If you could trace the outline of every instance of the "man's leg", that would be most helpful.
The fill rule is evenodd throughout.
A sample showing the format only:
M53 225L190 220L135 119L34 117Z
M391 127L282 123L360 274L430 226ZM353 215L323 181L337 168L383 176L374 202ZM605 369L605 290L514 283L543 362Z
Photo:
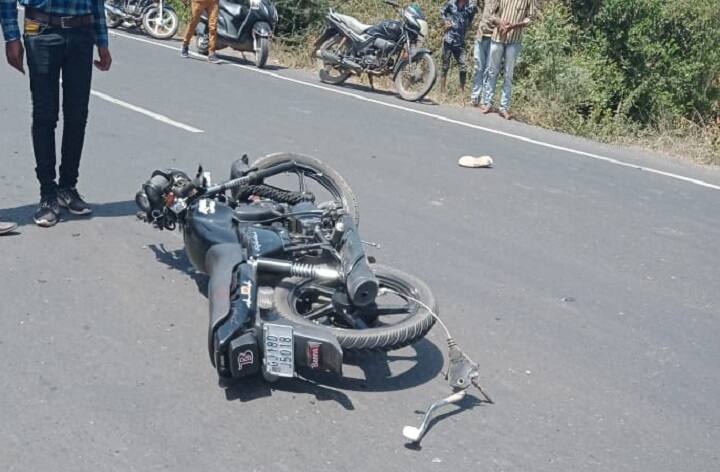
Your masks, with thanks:
M492 105L498 76L504 50L504 44L492 41L490 46L489 57L489 65L487 66L488 74L486 82L485 81L483 102L486 108L482 111L486 112L489 111Z
M58 119L59 109L59 83L61 66L64 55L65 39L58 33L46 33L35 35L26 35L25 40L32 101L32 138L36 164L36 174L40 183L41 197L56 198L56 162L55 131Z
M464 107L465 101L465 89L467 74L467 56L466 51L464 46L457 49L456 52L456 61L458 62L459 70L459 80L461 92L462 102Z
M482 53L482 41L478 38L474 43L473 57L474 61L474 71L473 84L471 92L471 102L475 107L480 101L480 97L484 82L484 62L481 57ZM481 67L481 60L483 65Z
M208 16L209 44L209 55L214 55L216 50L217 40L217 29L219 10L219 0L212 0L207 4Z
M76 187L79 173L79 166L84 142L88 113L88 106L91 86L94 37L93 29L89 28L76 30L66 33L67 45L65 60L62 68L63 84L63 131L59 185L60 189L72 189Z
M200 21L202 12L204 11L204 7L199 0L192 0L191 5L191 20L186 31L182 45L184 50L188 47L191 40L195 33L195 30Z
M475 71L476 75L473 91L474 96L473 99L478 102L482 101L485 82L487 81L488 71L488 59L491 41L490 37L486 36L483 36L482 40L478 41L479 51L478 50L479 55L476 59L476 67ZM477 87L477 91L476 93L475 87Z
M445 43L443 43L442 56L441 75L440 80L441 78L440 88L441 94L445 94L446 90L446 82L447 74L449 70L450 66L450 62L452 53L452 49Z
M501 112L504 118L508 119L512 116L509 113L512 95L512 82L514 73L514 69L516 62L521 50L521 43L511 43L506 45L504 57L505 57L504 78L503 90L501 98Z

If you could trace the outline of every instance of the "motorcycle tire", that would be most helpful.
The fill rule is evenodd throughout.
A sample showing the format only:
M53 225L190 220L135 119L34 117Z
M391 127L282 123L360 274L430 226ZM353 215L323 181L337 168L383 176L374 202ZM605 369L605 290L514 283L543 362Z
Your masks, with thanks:
M428 94L435 84L437 77L437 72L435 63L432 57L429 53L424 52L417 55L414 59L415 63L421 60L425 61L427 65L427 70L424 74L424 83L420 86L419 90L414 92L407 89L403 81L405 78L405 69L411 64L407 63L402 64L395 78L395 82L396 88L401 98L407 101L420 101Z
M320 59L318 59L319 73L319 77L322 82L334 85L340 85L346 81L352 74L350 71L341 70L326 64ZM328 39L320 46L319 50L329 49L337 45L343 38L339 35L335 35ZM331 72L338 73L334 76Z
M270 47L270 39L266 37L259 37L256 42L257 42L257 48L255 51L255 63L258 68L263 68L266 64L269 57Z
M316 177L314 179L327 189L335 198L339 200L343 207L353 219L356 225L359 225L359 220L360 214L356 196L345 180L339 173L329 166L318 159L308 156L292 153L275 153L260 158L253 163L251 167L259 169L263 169L278 164L293 161L300 167L312 172Z
M297 302L302 302L298 296L302 291L302 286L313 282L297 277L290 277L282 280L274 290L274 299L275 311L279 317L299 324L317 327L320 326L329 329L336 338L344 351L365 351L369 350L390 351L412 344L425 336L433 325L435 320L430 311L421 304L409 300L408 305L413 310L409 317L393 325L370 326L366 329L349 329L314 322L302 316L297 310ZM388 287L418 300L438 314L437 304L435 298L427 285L417 278L394 268L374 263L371 267L381 287Z
M114 14L109 12L106 9L105 13L106 17L106 24L108 28L117 28L121 26L123 22L122 18Z
M162 28L159 27L158 22L158 17L160 13L158 7L151 7L144 13L142 22L143 28L152 38L164 40L174 37L178 30L179 26L179 19L177 13L171 8L163 8Z

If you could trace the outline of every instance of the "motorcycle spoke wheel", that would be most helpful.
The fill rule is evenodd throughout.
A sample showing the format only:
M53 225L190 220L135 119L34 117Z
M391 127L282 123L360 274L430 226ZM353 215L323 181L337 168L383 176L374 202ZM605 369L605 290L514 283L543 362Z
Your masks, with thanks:
M334 65L325 63L323 60L318 58L317 62L320 78L323 82L336 85L342 84L344 82L350 77L351 73L338 68ZM321 45L320 49L325 50L341 57L346 54L349 48L345 39L338 36L334 36Z
M423 54L414 59L412 63L406 63L396 77L396 86L402 98L409 101L416 101L420 100L430 91L436 80L436 71L435 64L432 58L429 54Z

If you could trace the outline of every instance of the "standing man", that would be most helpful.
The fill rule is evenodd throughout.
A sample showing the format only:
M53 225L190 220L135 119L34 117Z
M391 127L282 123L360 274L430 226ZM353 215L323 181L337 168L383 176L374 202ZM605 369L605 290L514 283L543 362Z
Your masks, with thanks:
M217 26L219 11L219 0L192 0L191 7L191 13L192 17L187 29L184 39L181 51L181 56L185 58L189 58L189 44L201 19L201 14L207 10L208 16L209 43L208 48L208 61L212 63L217 63L218 59L215 53L217 40Z
M450 67L451 56L455 58L459 68L459 75L461 91L463 98L465 97L465 87L467 71L467 63L465 47L465 38L467 30L470 25L477 10L475 0L448 0L441 11L441 15L444 22L445 34L443 40L441 80L441 93L445 94L446 88L446 77Z
M482 112L488 114L491 110L496 84L501 64L504 58L504 81L500 107L500 115L505 119L509 120L513 117L509 110L511 102L514 67L521 50L521 42L524 30L536 18L539 8L539 0L499 0L497 12L491 17L491 21L498 26L493 34L490 49L490 62L484 95Z
M474 76L473 85L471 93L471 102L473 106L479 106L482 99L484 88L488 73L488 60L492 34L493 34L496 25L493 21L498 7L498 0L486 0L483 10L482 16L478 26L474 49Z
M100 71L109 71L112 62L109 50L103 0L19 0L25 8L24 35L32 101L32 137L36 163L36 172L41 188L40 206L33 216L37 225L47 227L55 225L59 219L59 205L78 215L89 215L93 210L82 198L76 188L87 120L93 61L93 46L97 46L99 59L93 62ZM0 21L4 33L7 62L24 75L24 50L18 25L16 0L0 0ZM61 73L62 77L62 104L64 125L61 149L60 179L56 184L56 159L55 130L59 114Z

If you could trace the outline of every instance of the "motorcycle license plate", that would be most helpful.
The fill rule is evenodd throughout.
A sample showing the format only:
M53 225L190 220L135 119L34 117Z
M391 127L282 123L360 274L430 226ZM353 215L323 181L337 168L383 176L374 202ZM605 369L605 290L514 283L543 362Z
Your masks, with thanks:
M263 326L264 366L267 373L280 377L294 377L294 349L293 328L289 326L265 323Z

